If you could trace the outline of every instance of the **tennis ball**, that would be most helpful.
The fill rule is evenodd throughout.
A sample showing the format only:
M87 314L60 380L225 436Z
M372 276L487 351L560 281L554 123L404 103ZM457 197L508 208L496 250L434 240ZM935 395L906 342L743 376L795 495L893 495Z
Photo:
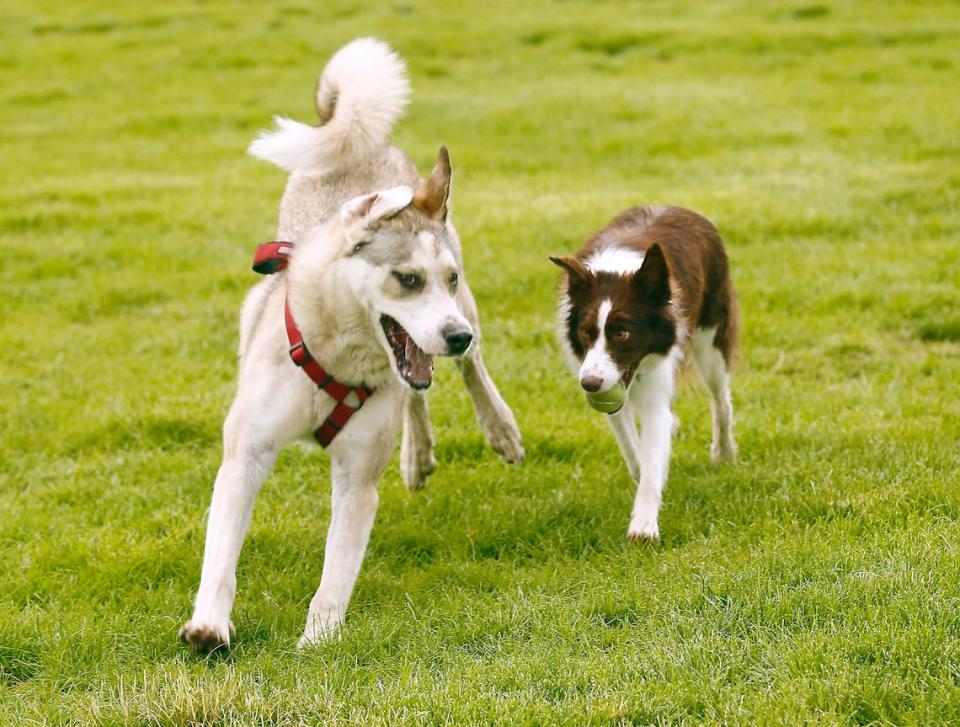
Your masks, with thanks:
M606 392L588 393L586 394L587 401L592 408L603 413L612 414L620 410L624 404L626 389L622 382L617 382L617 384Z

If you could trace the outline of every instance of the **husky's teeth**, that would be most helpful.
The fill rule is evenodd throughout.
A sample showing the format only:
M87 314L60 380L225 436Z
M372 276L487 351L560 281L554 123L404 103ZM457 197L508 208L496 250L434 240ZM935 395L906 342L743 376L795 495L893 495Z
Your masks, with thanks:
M429 386L433 374L432 355L426 354L417 344L406 330L395 320L386 315L382 317L384 331L387 340L393 352L397 372L410 383L418 388Z

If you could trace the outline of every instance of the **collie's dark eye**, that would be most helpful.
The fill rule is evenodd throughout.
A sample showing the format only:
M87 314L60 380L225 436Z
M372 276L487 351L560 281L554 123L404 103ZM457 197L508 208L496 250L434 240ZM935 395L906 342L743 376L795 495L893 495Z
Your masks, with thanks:
M588 346L598 337L599 333L597 328L590 326L585 326L580 329L579 334L581 341Z
M416 290L422 287L423 282L421 277L419 275L394 271L393 274L402 287L409 290Z
M452 290L456 290L459 280L459 276L457 272L452 272L449 278L449 284Z
M617 343L623 343L627 341L630 337L630 332L624 329L621 329L614 332L611 337L611 340Z

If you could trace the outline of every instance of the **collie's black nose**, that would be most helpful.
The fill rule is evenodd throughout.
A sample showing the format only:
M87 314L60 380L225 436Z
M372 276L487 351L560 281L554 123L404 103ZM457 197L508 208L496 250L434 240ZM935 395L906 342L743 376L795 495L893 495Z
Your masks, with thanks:
M586 391L592 393L599 391L603 383L601 377L589 375L580 379L581 386Z
M470 345L473 339L472 332L468 329L457 327L446 328L441 331L447 346L449 355L459 355L464 353Z

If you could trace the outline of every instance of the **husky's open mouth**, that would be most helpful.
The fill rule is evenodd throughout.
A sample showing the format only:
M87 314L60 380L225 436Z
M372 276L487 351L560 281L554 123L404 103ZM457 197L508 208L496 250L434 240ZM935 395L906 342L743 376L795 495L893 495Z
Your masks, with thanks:
M384 314L380 319L381 324L396 361L397 369L404 380L414 389L428 389L432 383L433 363L433 355L425 353L413 340L409 333L394 319Z

